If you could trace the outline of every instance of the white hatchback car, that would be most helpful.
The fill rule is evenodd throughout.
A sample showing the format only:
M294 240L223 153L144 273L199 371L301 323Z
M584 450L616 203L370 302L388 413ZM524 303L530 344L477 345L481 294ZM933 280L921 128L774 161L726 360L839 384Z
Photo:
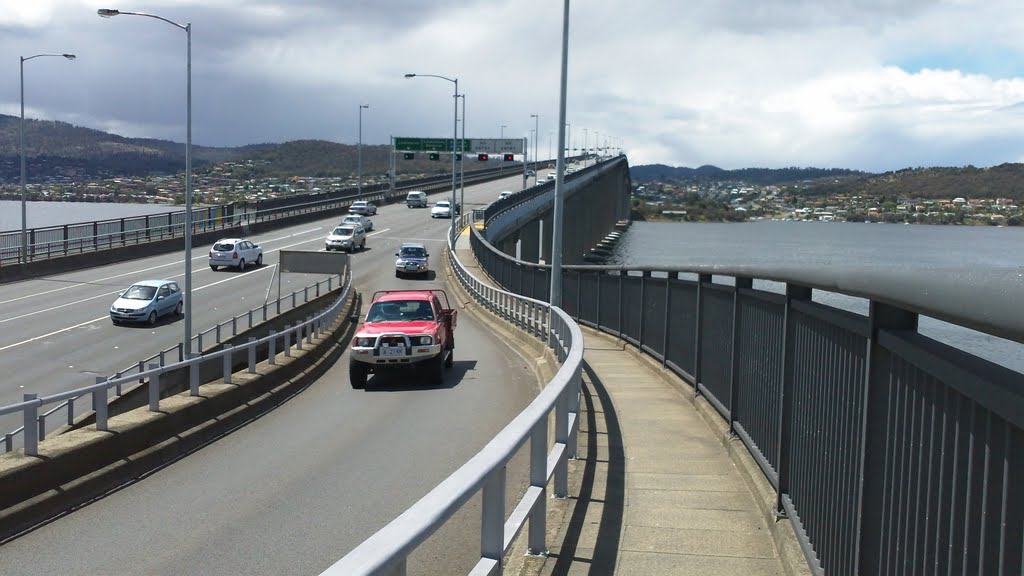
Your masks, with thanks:
M249 263L261 267L263 254L262 247L248 240L236 238L220 239L214 244L209 253L209 265L212 270L217 270L219 266L227 266L236 268L240 271L244 270Z

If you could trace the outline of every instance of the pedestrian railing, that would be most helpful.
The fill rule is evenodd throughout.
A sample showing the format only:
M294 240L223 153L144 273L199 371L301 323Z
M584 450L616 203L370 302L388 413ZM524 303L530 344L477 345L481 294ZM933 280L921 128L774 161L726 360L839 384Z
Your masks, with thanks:
M1021 279L1017 269L895 270L841 267L710 266L639 268L624 266L563 266L561 302L577 322L617 336L658 360L713 405L754 459L776 492L775 514L789 518L812 571L817 574L1022 573L1024 553L1024 498L1016 487L1024 485L1024 375L963 350L920 333L920 315L983 333L975 338L1008 357L1023 357L1024 312L1019 303ZM504 255L474 229L470 243L479 264L495 282L528 298L549 299L551 268ZM839 294L867 300L867 316L817 302L812 295Z
M568 460L576 456L584 337L577 326L560 308L491 287L467 271L455 252L455 242L459 233L471 223L472 214L464 214L451 229L448 257L454 275L478 303L533 336L545 340L561 364L557 373L533 402L471 459L406 511L329 568L322 574L344 576L377 575L405 575L408 557L418 546L441 527L477 493L482 493L481 549L479 559L471 574L477 575L501 573L502 559L522 529L529 523L527 542L530 553L539 554L546 552L547 486L554 477L554 496L568 496ZM530 447L530 487L510 512L506 510L506 466L515 453L529 441ZM554 445L550 445L548 424L552 411L555 415Z
M5 452L15 449L15 439L22 437L25 454L35 455L39 441L45 439L47 432L47 417L66 409L67 426L74 425L76 402L86 396L90 397L90 407L95 413L97 430L105 430L109 395L121 396L140 386L148 386L150 411L159 411L161 375L187 369L189 386L193 397L201 384L199 366L223 357L224 382L229 384L235 358L247 354L249 373L255 372L257 347L268 347L268 362L275 365L278 352L290 357L292 345L302 350L304 339L308 344L334 322L352 291L352 273L349 267L339 275L284 296L269 304L248 311L195 336L200 353L185 359L181 344L162 351L110 377L97 377L93 385L42 397L34 393L26 393L20 403L0 408L0 415L23 413L22 426L4 436ZM233 346L225 344L220 351L203 352L203 335L213 336L214 340L207 339L207 343L221 343L221 338L238 335L239 327L246 329L254 327L254 318L266 321L275 310L278 315L309 301L311 291L318 297L323 287L329 295L335 284L343 290L337 300L326 309L278 332L273 330L263 338L250 337L247 343ZM177 361L167 364L167 357L177 350ZM41 412L42 407L51 406L49 410Z

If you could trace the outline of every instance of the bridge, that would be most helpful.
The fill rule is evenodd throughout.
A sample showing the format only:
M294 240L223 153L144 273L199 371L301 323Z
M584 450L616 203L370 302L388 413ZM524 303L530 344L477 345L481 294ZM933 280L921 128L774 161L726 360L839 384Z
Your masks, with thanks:
M384 203L366 250L341 274L286 274L284 294L270 300L271 273L282 249L315 249L354 195L275 207L274 217L216 214L201 242L246 231L264 247L265 266L244 273L196 271L197 317L208 319L203 363L176 355L178 328L173 320L145 329L116 329L104 320L111 293L143 274L174 277L182 261L169 247L175 226L102 232L83 238L42 241L60 253L16 272L36 279L0 286L4 383L0 424L30 423L8 441L18 447L0 459L4 487L2 563L26 574L74 570L91 573L500 573L745 573L911 574L939 572L1019 574L1024 553L1024 507L1012 487L1023 478L1021 375L919 333L920 314L1017 342L1024 342L1024 322L1014 300L1019 279L992 273L974 284L944 272L884 276L871 270L781 270L764 266L637 269L588 265L581 258L628 215L628 165L622 156L599 162L567 178L562 309L549 308L552 184L535 185L496 203L497 192L522 181L482 175L465 189L464 215L453 226L388 202L400 194L378 189L365 195ZM347 316L361 304L351 293L409 285L391 275L391 247L404 239L427 242L436 275L420 285L448 289L467 313L460 317L455 365L442 388L426 389L403 377L381 381L365 392L350 390L342 363ZM8 469L43 470L54 477L78 466L74 453L90 442L129 442L125 419L136 413L182 415L249 379L272 378L292 367L292 373L238 410L208 421L19 502L9 496L28 482ZM869 302L866 316L838 310L814 300L820 290L853 295ZM105 401L66 403L61 393L96 381ZM114 408L135 382L141 408ZM276 320L269 335L248 331ZM160 390L175 378L181 388ZM62 264L78 271L56 274Z

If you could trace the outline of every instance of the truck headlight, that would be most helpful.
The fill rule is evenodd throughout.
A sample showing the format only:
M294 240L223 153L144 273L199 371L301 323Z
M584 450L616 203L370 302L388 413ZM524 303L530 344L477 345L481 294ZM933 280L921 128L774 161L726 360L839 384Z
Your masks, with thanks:
M372 347L374 343L372 338L356 338L356 347Z
M422 336L417 340L419 340L418 344L421 345L432 345L433 341L433 340L432 336Z

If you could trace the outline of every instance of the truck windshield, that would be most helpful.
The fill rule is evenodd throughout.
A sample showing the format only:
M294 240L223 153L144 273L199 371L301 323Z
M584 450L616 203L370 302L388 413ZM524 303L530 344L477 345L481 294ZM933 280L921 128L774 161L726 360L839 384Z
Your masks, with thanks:
M430 302L419 300L409 300L407 301L395 301L377 302L372 305L367 315L367 322L414 321L434 321L434 315Z

